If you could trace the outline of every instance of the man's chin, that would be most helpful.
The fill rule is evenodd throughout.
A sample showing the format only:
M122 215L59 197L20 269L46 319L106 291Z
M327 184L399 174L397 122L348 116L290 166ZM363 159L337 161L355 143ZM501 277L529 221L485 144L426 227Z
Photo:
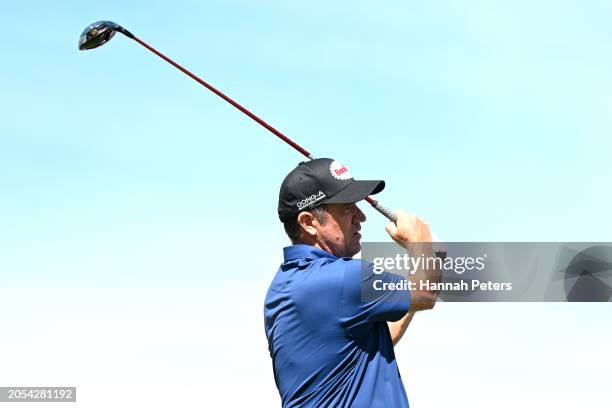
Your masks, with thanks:
M350 257L352 257L361 251L361 246L360 242L358 242L350 246L347 251L348 252L347 256Z

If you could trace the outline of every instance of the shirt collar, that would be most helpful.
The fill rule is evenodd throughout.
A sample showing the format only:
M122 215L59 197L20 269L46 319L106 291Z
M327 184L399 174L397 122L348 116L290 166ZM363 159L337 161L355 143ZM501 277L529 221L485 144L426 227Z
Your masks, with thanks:
M338 259L335 255L310 245L299 244L286 247L283 250L284 256L284 260L288 261L296 259L312 259L325 258Z

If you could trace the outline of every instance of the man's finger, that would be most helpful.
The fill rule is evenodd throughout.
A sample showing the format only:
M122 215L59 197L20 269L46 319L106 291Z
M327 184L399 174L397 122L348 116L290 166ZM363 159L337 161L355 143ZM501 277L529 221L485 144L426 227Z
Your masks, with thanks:
M393 238L397 232L397 227L395 223L391 222L389 222L386 226L385 228L389 235Z
M404 221L409 218L409 215L405 211L401 209L397 209L395 213L397 218L397 222Z

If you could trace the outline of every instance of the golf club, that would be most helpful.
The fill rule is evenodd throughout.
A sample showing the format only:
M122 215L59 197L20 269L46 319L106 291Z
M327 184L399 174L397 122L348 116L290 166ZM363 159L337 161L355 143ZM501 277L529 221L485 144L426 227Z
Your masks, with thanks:
M112 39L116 32L119 32L138 43L190 77L229 103L259 124L291 146L310 160L314 159L309 152L241 105L194 74L169 58L144 42L127 30L114 22L108 21L98 21L86 27L79 39L79 50L88 50L96 48L103 45ZM394 213L389 210L376 200L369 196L365 199L369 203L379 212L396 224L397 219Z

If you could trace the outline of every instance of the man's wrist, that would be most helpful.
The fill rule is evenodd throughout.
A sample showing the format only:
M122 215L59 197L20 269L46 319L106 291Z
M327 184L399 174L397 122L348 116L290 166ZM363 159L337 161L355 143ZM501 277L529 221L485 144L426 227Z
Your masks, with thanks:
M434 256L433 248L433 244L430 242L408 242L410 243L405 243L404 247L409 253L413 257L423 256L430 257Z

